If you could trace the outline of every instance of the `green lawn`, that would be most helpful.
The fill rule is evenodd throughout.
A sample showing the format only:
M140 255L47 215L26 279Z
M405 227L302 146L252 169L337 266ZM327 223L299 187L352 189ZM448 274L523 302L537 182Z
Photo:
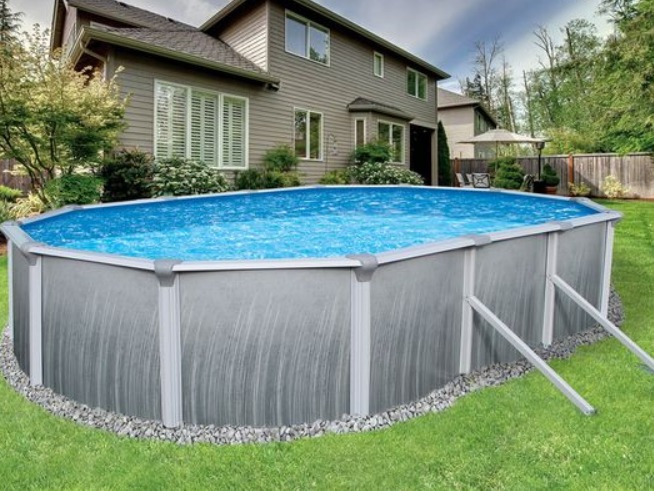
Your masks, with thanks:
M358 435L332 436L286 444L215 447L204 445L181 447L170 444L124 439L100 431L87 429L50 415L19 396L0 378L0 488L61 488L309 488L428 489L477 488L548 489L553 488L654 489L654 376L641 369L637 359L611 338L593 346L580 349L570 360L552 362L553 367L599 410L595 416L584 417L537 372L498 388L486 389L460 399L451 410L409 421L384 431ZM623 328L651 354L654 348L654 203L634 202L606 202L626 215L617 230L613 279L624 301L627 318ZM6 318L6 284L2 282L0 294L0 318ZM0 275L5 278L6 260L2 259Z

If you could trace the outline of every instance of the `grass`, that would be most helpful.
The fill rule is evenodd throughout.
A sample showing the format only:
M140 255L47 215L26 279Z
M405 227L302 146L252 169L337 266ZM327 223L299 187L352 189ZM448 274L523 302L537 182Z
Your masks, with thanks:
M654 489L654 376L643 370L635 357L612 338L581 350L569 360L552 362L553 367L599 410L595 416L584 417L537 372L498 388L486 389L460 399L453 408L442 413L422 417L384 431L358 435L334 436L285 444L214 447L206 445L179 447L172 444L130 440L80 426L52 416L19 396L0 378L0 487L5 489L50 488L249 488L286 488L444 489L477 488L544 489L557 488ZM613 279L624 302L627 318L623 329L652 354L654 347L654 205L643 202L605 202L626 215L617 229ZM0 285L0 319L7 317L6 285L3 281ZM5 278L6 260L1 259L0 275Z

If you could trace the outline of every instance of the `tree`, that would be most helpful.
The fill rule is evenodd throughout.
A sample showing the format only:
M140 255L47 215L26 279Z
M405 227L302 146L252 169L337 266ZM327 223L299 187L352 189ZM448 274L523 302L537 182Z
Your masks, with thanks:
M451 186L452 182L450 159L450 152L446 133L443 124L439 120L438 125L437 139L438 143L438 184L441 186Z
M33 189L41 199L46 199L43 189L47 181L61 174L70 174L80 167L98 160L102 151L112 149L124 124L123 118L126 101L120 98L115 79L104 81L100 75L89 68L77 72L68 60L62 59L58 54L50 55L46 40L47 32L42 34L36 26L32 35L25 34L22 42L10 41L11 49L0 53L0 150L8 158L15 159L30 177Z
M0 0L0 44L3 48L17 41L18 34L20 30L22 13L13 13L9 6L9 0Z

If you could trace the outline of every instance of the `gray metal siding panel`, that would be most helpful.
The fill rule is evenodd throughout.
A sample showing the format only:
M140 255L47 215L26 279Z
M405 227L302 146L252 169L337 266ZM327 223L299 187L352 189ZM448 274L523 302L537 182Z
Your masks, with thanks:
M13 333L14 337L13 343L14 353L21 368L26 374L29 374L29 269L29 265L27 260L18 247L12 243L13 279L12 278L14 318L14 329Z
M490 244L477 250L477 263L475 283L475 295L488 307L523 340L532 347L538 346L542 339L543 305L545 292L546 236L540 235ZM491 326L475 314L474 323L472 365L473 369L499 362L507 362L520 358L519 353Z
M184 418L187 422L223 425L285 425L309 421L338 418L349 410L350 270L264 271L201 273L183 273L180 278L182 317L182 375Z
M463 254L460 250L422 258L417 258L381 266L374 274L371 288L372 322L371 379L371 411L376 412L417 399L442 386L458 374L461 315Z
M264 1L246 15L237 19L219 33L218 37L224 41L234 49L266 71L268 67L268 23L267 6Z
M556 273L576 290L595 307L599 307L599 301L601 289L602 267L604 254L605 232L605 224L601 223L582 227L561 234L559 240L559 262ZM554 322L554 338L562 338L589 328L597 324L593 319L562 294L557 291L556 298L556 310Z
M154 274L130 269L71 260L45 257L43 261L44 293L43 302L43 340L44 384L59 393L93 407L100 407L126 414L152 419L160 419L160 381L158 321L158 283Z

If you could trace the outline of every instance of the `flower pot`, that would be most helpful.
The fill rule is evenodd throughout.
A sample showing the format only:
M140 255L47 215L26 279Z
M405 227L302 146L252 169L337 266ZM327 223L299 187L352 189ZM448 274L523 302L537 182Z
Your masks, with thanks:
M557 194L557 186L546 186L546 194L555 195Z

